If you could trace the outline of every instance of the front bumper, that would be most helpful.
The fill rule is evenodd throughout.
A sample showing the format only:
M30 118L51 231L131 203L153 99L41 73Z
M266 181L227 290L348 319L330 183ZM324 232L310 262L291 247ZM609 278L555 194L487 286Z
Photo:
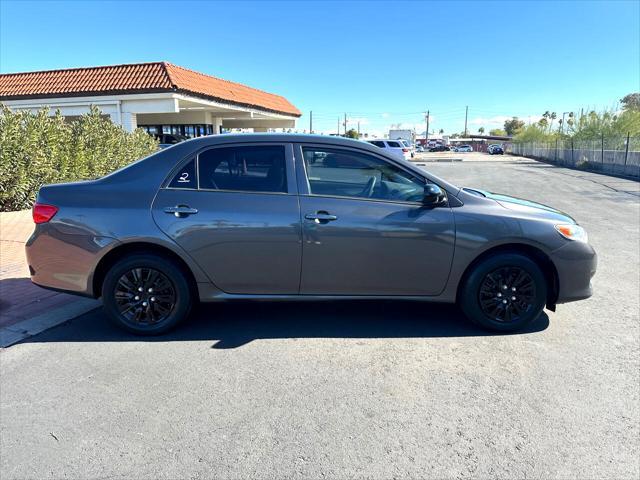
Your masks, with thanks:
M591 245L587 243L573 241L569 241L567 244L551 253L551 259L556 267L558 275L558 297L556 303L565 303L589 298L593 293L591 278L595 275L597 267L597 254Z

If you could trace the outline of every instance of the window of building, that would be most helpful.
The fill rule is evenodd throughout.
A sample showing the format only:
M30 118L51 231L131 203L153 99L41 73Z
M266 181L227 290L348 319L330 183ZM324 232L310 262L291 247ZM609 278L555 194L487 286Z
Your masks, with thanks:
M311 193L315 195L350 197L394 201L420 202L424 195L424 180L386 161L367 154L345 150L335 150L304 147L303 152L310 189Z
M199 154L199 187L205 189L242 191L255 192L287 192L285 151L283 146L245 146L243 147L225 147L209 149Z

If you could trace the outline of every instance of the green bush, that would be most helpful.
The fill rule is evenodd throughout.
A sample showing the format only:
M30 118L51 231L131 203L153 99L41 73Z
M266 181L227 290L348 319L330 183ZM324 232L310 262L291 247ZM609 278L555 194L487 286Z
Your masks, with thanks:
M130 133L114 124L95 107L88 113L71 122L66 121L58 111L52 116L47 108L34 113L27 111L13 111L1 105L0 114L0 211L10 211L30 208L41 185L46 184L99 178L157 150L157 141L141 130Z

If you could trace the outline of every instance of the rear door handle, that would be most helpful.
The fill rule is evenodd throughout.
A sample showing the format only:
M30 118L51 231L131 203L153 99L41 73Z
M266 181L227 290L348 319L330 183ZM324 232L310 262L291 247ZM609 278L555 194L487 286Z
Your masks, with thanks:
M174 214L178 218L186 217L186 216L198 213L198 210L190 207L186 205L179 205L172 207L166 207L164 210L165 213Z
M319 211L319 212L307 214L305 215L305 219L313 221L318 224L322 223L326 223L337 220L338 217L323 211Z

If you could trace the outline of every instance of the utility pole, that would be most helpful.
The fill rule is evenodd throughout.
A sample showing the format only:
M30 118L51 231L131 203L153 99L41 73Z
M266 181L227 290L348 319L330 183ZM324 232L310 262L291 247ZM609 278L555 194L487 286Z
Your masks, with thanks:
M467 129L468 111L468 106L466 106L465 111L465 123L464 132L464 136L467 137Z
M346 138L347 130L347 115L345 112L344 117L344 132Z
M427 110L426 117L426 124L425 141L425 145L429 144L428 143L429 128L430 118L430 112L431 111Z
M561 134L564 134L565 120L565 115L570 113L572 112L563 112L562 123L560 131Z
M360 138L360 121L358 121L357 124L357 128L358 138Z
M310 134L313 133L313 113L314 112L310 111L310 123L309 132Z
M337 132L337 136L340 136L340 123L341 121L339 116L338 118L338 125L337 123L338 128Z

